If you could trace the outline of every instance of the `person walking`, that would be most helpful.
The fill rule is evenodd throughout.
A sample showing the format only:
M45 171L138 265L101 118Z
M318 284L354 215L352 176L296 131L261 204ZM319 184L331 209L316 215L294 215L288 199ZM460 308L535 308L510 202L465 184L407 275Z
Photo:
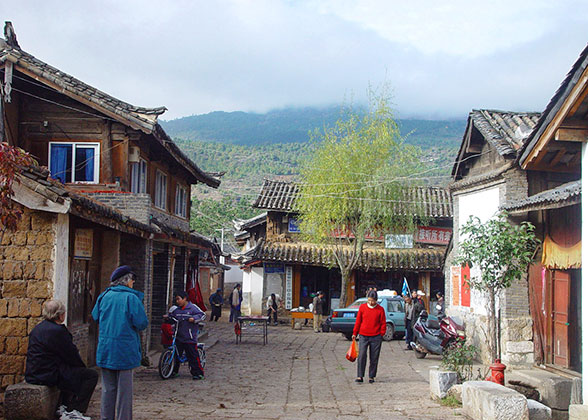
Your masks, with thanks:
M382 341L382 338L386 331L386 318L384 309L377 303L378 297L376 291L371 291L367 298L367 302L360 305L353 331L352 339L355 340L359 335L359 350L357 370L357 377L355 382L362 383L364 378L367 360L367 354L369 349L370 366L369 364L369 383L373 383L375 380Z
M64 324L66 312L64 303L57 300L48 300L43 304L42 311L43 321L34 327L29 336L26 362L25 377L26 383L56 387L61 391L62 404L59 409L61 418L82 419L90 419L82 415L87 409L98 380L98 373L94 370L87 368L80 356L78 349L74 343L71 334Z
M234 289L231 295L231 311L230 315L229 322L237 322L238 318L241 314L241 304L242 300L241 285L237 284Z
M278 309L278 302L279 298L275 295L277 294L272 293L268 298L266 305L268 318L268 322L270 322L272 317L273 317L273 319L274 325L278 325L277 319Z
M114 270L110 278L111 286L101 293L92 311L92 318L99 323L99 336L96 357L96 364L101 368L102 382L101 407L101 420L132 420L133 380L133 369L139 366L141 361L141 343L139 333L148 326L148 319L143 306L143 293L132 289L137 276L129 266L123 265Z
M410 344L413 340L412 318L413 302L410 296L404 296L404 300L405 304L404 306L405 312L405 334L406 350L413 350Z
M222 310L222 306L224 301L222 297L222 288L217 288L216 292L209 297L209 302L211 306L211 321L217 322L221 316Z
M425 304L423 298L426 294L420 290L419 289L416 293L416 298L413 299L413 305L411 317L411 327L414 327L414 325L417 321L422 311L425 310Z
M322 291L318 291L317 294L313 300L313 306L312 310L313 314L313 328L315 333L319 333L320 331L324 309L325 303L324 295Z

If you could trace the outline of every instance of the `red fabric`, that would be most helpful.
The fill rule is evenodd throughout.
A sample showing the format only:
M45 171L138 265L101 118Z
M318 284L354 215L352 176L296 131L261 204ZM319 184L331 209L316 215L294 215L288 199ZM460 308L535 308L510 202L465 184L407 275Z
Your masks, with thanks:
M161 326L161 344L164 346L169 346L172 344L173 340L173 330L172 325L164 323Z
M198 306L203 312L207 311L201 292L198 280L196 278L196 272L193 272L188 275L186 287L186 293L187 291L189 301L194 304Z
M355 325L353 331L353 335L358 336L356 335L371 336L384 335L386 331L386 319L384 309L379 304L374 308L369 308L366 302L360 305L357 316Z

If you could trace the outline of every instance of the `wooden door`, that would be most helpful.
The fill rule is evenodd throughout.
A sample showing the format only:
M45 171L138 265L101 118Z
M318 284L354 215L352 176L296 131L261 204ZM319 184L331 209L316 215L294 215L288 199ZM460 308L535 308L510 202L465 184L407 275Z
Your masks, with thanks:
M570 274L564 271L554 270L553 275L553 295L552 299L553 305L552 316L553 330L553 363L558 366L569 367L569 345L568 341L569 313L570 281Z

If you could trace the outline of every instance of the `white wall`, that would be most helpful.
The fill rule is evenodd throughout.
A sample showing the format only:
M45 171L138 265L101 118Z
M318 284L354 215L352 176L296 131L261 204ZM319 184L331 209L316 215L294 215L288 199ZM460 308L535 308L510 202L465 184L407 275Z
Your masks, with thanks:
M54 226L55 232L55 240L53 250L53 298L62 301L68 310L69 272L69 214L57 214L57 222Z
M254 267L254 268L243 270L243 278L242 291L243 295L242 312L245 315L261 315L264 308L264 302L262 302L263 296L263 267Z

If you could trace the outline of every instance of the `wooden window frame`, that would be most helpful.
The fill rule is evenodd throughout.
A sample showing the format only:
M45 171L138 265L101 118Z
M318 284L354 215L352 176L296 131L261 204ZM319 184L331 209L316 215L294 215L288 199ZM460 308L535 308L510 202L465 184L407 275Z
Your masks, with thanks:
M162 210L167 210L167 198L168 176L161 170L157 169L155 177L155 189L154 206ZM163 187L163 193L161 192Z
M178 184L176 187L175 203L174 210L175 215L180 217L187 218L187 191L188 191L186 187ZM181 192L183 192L183 201L182 196Z
M147 192L147 176L148 172L147 161L141 158L140 157L139 162L135 162L131 163L131 192L140 194ZM135 186L135 177L134 173L138 170L139 172L137 184Z

